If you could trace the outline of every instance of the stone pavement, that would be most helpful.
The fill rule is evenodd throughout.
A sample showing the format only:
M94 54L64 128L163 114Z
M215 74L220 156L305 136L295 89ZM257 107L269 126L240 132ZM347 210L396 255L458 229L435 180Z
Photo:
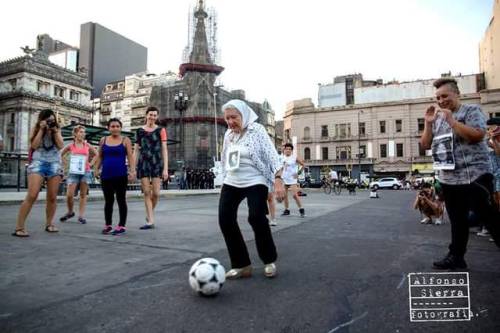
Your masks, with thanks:
M292 217L279 218L279 226L273 229L279 255L278 263L279 275L274 279L266 279L262 274L262 264L258 258L244 209L240 209L239 219L255 268L253 278L237 281L227 281L218 297L203 298L193 294L188 285L187 273L191 264L199 258L208 256L217 258L228 268L228 257L217 223L217 195L164 199L158 208L158 228L151 231L137 230L143 222L143 203L139 200L130 200L128 234L121 237L99 235L102 224L102 201L89 203L88 225L80 225L74 222L59 225L61 233L54 235L43 232L43 205L36 205L28 225L32 236L28 239L18 239L11 236L17 205L3 205L0 229L0 331L7 332L371 332L499 332L500 324L495 314L499 312L500 252L488 239L471 236L468 256L472 311L474 316L471 321L410 323L407 274L413 272L429 272L432 260L445 254L449 236L449 224L438 226L418 224L419 214L410 208L415 192L381 191L381 200L369 200L366 192L353 196L328 196L311 189L304 199L307 217L302 220L292 205Z
M160 193L161 197L170 198L180 196L205 195L208 194L216 194L220 193L220 188L216 189L192 190L180 190L176 189L166 190L161 190ZM18 192L8 191L0 191L0 205L22 203L26 195L25 191ZM103 194L101 190L93 189L89 191L88 201L103 200ZM143 194L140 190L130 190L126 192L128 198L142 198ZM46 198L46 193L43 189L40 193L37 201L44 202ZM65 202L65 195L61 195L63 196L58 196L58 202Z

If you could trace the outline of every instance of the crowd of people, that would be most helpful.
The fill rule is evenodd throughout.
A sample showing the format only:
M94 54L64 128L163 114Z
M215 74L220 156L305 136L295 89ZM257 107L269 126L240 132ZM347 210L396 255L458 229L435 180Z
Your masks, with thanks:
M45 230L50 233L59 232L53 222L56 209L56 196L61 179L65 176L68 185L67 198L67 211L59 220L64 222L74 217L73 197L76 185L80 186L80 203L77 221L85 225L86 190L91 179L90 172L94 167L96 177L100 178L104 199L104 234L121 235L126 232L127 211L126 192L128 182L139 180L144 194L145 220L141 230L155 229L155 209L158 205L161 183L169 180L167 140L166 130L157 125L158 108L148 107L145 117L145 125L137 130L135 143L121 134L122 124L118 118L111 118L107 125L110 135L103 137L96 149L85 142L85 128L77 125L73 131L74 141L65 147L56 117L52 110L42 110L30 137L30 158L28 170L28 192L19 212L13 237L28 237L26 219L45 180L47 187ZM488 131L485 117L478 105L460 104L457 82L452 79L441 79L435 82L437 105L429 107L425 112L425 125L421 140L422 147L432 150L437 181L432 184L422 183L413 206L425 216L420 223L441 224L446 211L451 225L451 241L448 254L441 260L434 262L433 267L439 269L463 269L467 267L464 259L469 235L468 222L471 212L478 218L491 235L496 244L500 247L500 121L492 120ZM226 278L233 279L250 276L252 272L251 260L237 221L237 214L240 203L246 198L248 205L248 220L254 232L258 255L264 263L264 276L273 277L277 274L276 260L278 255L270 227L276 225L276 201L285 203L282 216L290 215L289 193L293 197L301 217L306 215L299 193L298 176L304 171L304 162L296 155L293 144L284 144L282 157L278 154L264 127L256 122L258 115L242 100L231 100L222 107L228 128L225 134L221 159L223 182L218 206L219 225L232 263ZM177 177L180 189L199 189L214 188L215 174L209 170L193 170L185 167ZM119 224L112 229L113 204L116 199L119 210ZM332 170L328 176L331 181L339 181L339 176Z
M206 169L201 169L183 168L181 174L177 177L178 179L179 189L183 190L190 189L215 189L215 183L214 183L216 176L212 170Z

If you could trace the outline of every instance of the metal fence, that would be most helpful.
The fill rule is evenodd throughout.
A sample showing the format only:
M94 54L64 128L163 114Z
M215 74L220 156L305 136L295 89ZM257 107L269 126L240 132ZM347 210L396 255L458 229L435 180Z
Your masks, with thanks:
M28 156L27 154L13 153L0 153L0 188L15 188L18 192L23 188L27 188L27 172L26 172Z

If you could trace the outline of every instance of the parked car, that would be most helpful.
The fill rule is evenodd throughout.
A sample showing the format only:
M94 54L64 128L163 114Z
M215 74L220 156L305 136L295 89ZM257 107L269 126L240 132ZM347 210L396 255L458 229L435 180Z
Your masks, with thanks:
M391 188L396 190L402 188L402 183L396 178L390 177L386 177L388 178L382 178L374 181L370 183L370 188L376 189L383 188Z

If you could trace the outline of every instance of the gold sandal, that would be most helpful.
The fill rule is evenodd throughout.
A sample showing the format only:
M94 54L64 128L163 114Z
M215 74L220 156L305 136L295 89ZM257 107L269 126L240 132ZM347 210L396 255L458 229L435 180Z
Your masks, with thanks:
M45 231L51 233L56 233L60 231L53 225L47 225L45 229Z
M23 229L17 229L13 234L12 232L12 236L23 238L29 237L30 235Z
M242 268L234 268L230 270L226 273L226 279L234 279L250 277L252 274L252 267L253 266L249 265Z

